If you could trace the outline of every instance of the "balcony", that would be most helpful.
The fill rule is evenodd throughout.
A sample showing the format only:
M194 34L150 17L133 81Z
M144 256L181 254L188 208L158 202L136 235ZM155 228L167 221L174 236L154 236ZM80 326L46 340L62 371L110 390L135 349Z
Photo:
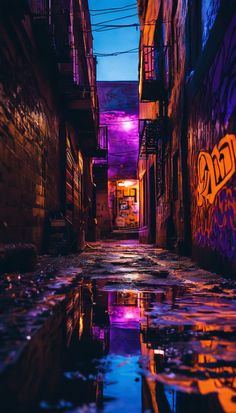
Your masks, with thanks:
M99 127L98 140L98 146L94 154L93 163L94 166L108 166L108 130L107 126L104 126L104 125Z
M72 32L70 25L70 1L59 2L54 0L28 0L30 11L33 18L35 33L39 40L39 46L51 48L54 52L58 62L70 62L70 45L71 41L70 36Z
M157 154L158 148L158 143L161 139L162 141L167 140L168 136L168 118L159 116L155 121L151 120L140 121L140 130L139 132L140 136L139 159L147 159L149 155L153 155Z
M95 86L90 87L89 85L83 86L78 85L72 78L72 76L62 76L60 82L60 92L63 99L66 117L75 127L79 135L81 149L88 152L96 150L98 143L99 106L98 99Z
M67 119L73 124L77 132L79 144L81 148L84 152L90 152L96 150L98 143L98 134L99 114L98 99L96 89L96 60L92 54L90 49L90 53L86 53L84 42L83 34L81 30L82 17L79 13L78 5L75 0L73 2L66 0L61 1L55 0L28 0L35 27L35 31L38 35L39 43L42 53L46 59L51 61L51 67L55 67L58 77L55 77L56 85L59 90ZM86 35L91 37L91 32Z
M141 79L141 101L152 101L163 100L165 97L165 89L163 76L163 72L165 57L165 52L163 48L158 48L155 46L143 46L143 59Z
M47 19L49 22L49 17L51 13L51 8L50 4L48 0L29 0L29 4L31 12L34 18L39 19L43 19L43 20Z

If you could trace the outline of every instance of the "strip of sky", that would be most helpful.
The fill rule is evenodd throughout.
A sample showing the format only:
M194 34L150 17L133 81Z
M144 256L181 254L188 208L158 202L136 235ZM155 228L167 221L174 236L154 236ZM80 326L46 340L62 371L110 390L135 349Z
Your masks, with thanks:
M135 2L131 0L89 0L91 15L91 21L93 26L94 50L95 54L98 54L97 79L101 81L138 80L138 56L139 34L139 28L135 26L131 27L105 27L107 26L138 24L137 7ZM127 51L136 49L127 53L117 54L119 52ZM103 56L107 54L111 56Z

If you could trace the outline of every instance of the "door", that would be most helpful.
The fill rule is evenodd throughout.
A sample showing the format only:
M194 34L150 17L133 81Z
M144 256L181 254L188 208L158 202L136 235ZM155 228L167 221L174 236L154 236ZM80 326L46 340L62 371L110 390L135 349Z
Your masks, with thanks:
M155 185L155 176L154 163L149 170L149 197L150 213L149 215L150 219L149 228L150 238L150 242L155 244L156 240L156 203L155 198L156 200Z

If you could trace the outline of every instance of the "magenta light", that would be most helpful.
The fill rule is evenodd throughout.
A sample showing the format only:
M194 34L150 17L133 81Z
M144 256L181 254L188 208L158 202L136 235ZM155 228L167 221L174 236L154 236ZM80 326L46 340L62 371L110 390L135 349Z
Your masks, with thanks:
M122 326L122 328L136 328L140 321L140 308L133 306L121 306L115 305L113 306L109 306L110 321L112 326L113 325Z
M129 131L133 129L134 127L133 122L131 121L124 121L123 124L123 128L125 131Z
M137 164L139 145L138 120L138 82L98 82L98 87L100 107L100 123L108 126L108 175L110 180L129 179L136 179L137 169Z
M136 179L136 171L139 142L138 127L138 115L135 113L127 113L123 111L114 111L110 112L100 113L100 123L108 126L108 151L109 149L108 164L109 168L108 171L109 179Z

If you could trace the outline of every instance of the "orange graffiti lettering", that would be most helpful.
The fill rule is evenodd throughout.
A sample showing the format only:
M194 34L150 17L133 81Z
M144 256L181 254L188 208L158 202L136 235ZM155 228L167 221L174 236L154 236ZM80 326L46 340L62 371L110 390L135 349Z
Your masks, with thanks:
M221 139L217 145L215 145L211 153L205 151L201 151L198 156L197 166L198 176L197 205L201 207L206 199L212 205L217 194L225 184L229 181L236 171L236 136L232 134L228 134Z

